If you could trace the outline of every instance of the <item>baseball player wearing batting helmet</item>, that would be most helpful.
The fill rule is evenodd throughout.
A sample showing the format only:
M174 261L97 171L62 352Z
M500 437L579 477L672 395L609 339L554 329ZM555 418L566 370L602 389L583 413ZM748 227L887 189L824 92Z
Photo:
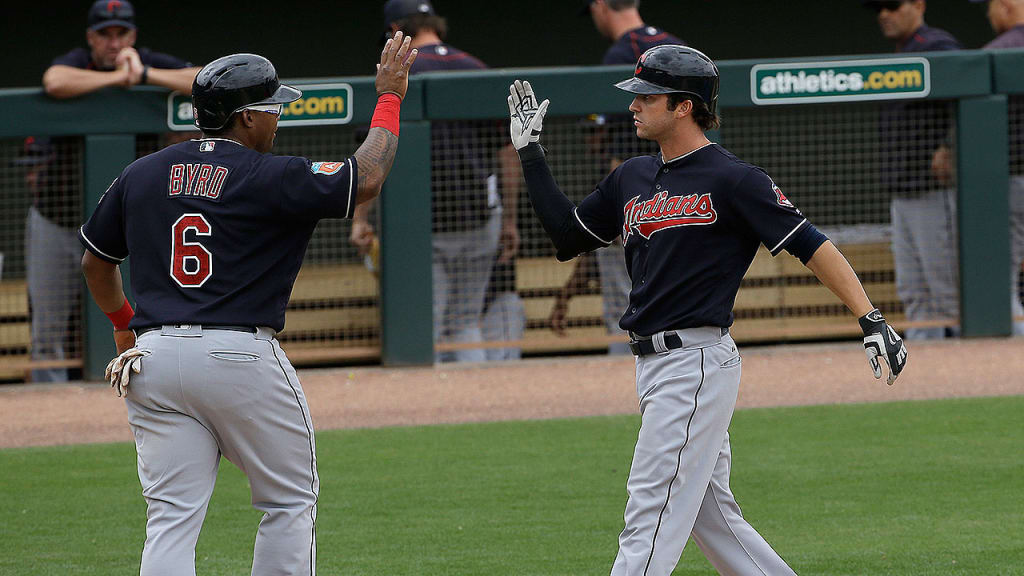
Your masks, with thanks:
M729 333L738 286L762 243L775 255L784 249L796 256L858 316L865 334L864 345L876 378L882 375L877 356L889 364L891 385L907 362L902 340L870 303L855 273L840 252L798 211L764 171L741 160L705 137L704 132L719 123L716 113L719 79L717 66L700 51L676 45L652 47L640 57L633 77L615 85L636 95L630 107L638 137L658 142L660 155L630 158L605 178L577 207L558 189L538 142L549 101L538 103L529 82L515 81L508 99L512 139L519 153L532 205L563 261L606 245L621 233L632 287L620 326L631 333L630 347L636 356L636 383L642 422L627 484L628 500L612 575L667 576L674 570L689 535L721 574L791 574L795 573L744 519L729 487L731 458L728 429L739 389L741 358Z
M236 54L213 61L197 74L193 87L194 118L204 137L171 146L131 163L111 185L78 235L88 251L81 262L92 297L113 323L119 356L108 365L109 380L125 398L138 453L138 473L148 506L147 537L142 556L141 575L195 575L195 549L222 455L247 474L254 507L264 512L255 541L252 575L315 575L318 480L313 427L304 395L294 370L274 336L284 327L286 305L311 235L321 218L350 218L356 204L375 196L390 170L398 145L400 103L408 87L408 71L417 53L398 34L383 48L376 78L377 104L367 139L350 158L337 162L312 162L306 158L270 155L283 104L300 98L300 90L281 84L271 62L254 54ZM126 302L117 265L129 255L137 312Z

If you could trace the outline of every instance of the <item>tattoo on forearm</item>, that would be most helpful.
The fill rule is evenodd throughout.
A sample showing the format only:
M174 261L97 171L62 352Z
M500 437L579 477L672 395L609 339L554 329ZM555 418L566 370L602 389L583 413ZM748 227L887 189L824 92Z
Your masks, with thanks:
M367 138L354 154L358 167L358 188L360 192L373 190L374 192L383 182L391 168L397 151L398 143L398 137L382 127L375 127L370 129Z

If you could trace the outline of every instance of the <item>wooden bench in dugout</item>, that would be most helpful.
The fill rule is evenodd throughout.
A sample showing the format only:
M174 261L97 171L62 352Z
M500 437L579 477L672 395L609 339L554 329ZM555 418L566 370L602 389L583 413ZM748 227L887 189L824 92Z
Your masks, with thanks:
M372 362L379 359L380 350L377 281L362 265L304 266L297 279L288 308L286 329L278 337L295 365L311 365L335 362ZM732 332L738 343L753 343L853 337L860 335L859 327L845 307L796 259L785 253L773 259L761 248L744 280L735 305L736 320ZM571 272L572 264L561 264L549 258L525 258L517 261L517 288L524 301L528 327L522 341L515 344L527 353L599 351L619 338L607 336L602 318L602 301L596 281L587 293L576 297L569 303L567 336L557 336L546 325L556 293ZM21 379L32 366L29 356L30 333L26 292L23 280L0 281L0 379ZM894 283L892 258L888 243L848 244L840 247L860 275L870 298L901 329L903 318Z

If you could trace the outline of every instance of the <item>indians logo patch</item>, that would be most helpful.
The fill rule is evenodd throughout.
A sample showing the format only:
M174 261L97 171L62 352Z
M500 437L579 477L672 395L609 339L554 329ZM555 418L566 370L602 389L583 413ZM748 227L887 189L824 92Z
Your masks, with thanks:
M624 207L623 244L627 241L630 234L637 234L646 239L650 239L653 234L662 230L684 226L713 224L718 218L713 206L710 193L673 196L669 198L668 191L658 193L648 201L640 202L639 195L629 200Z
M788 199L778 186L772 180L772 188L776 195L777 199L777 203L781 206L795 209L795 207Z
M322 174L329 175L337 173L343 166L345 162L313 162L311 165L311 170L313 174Z

